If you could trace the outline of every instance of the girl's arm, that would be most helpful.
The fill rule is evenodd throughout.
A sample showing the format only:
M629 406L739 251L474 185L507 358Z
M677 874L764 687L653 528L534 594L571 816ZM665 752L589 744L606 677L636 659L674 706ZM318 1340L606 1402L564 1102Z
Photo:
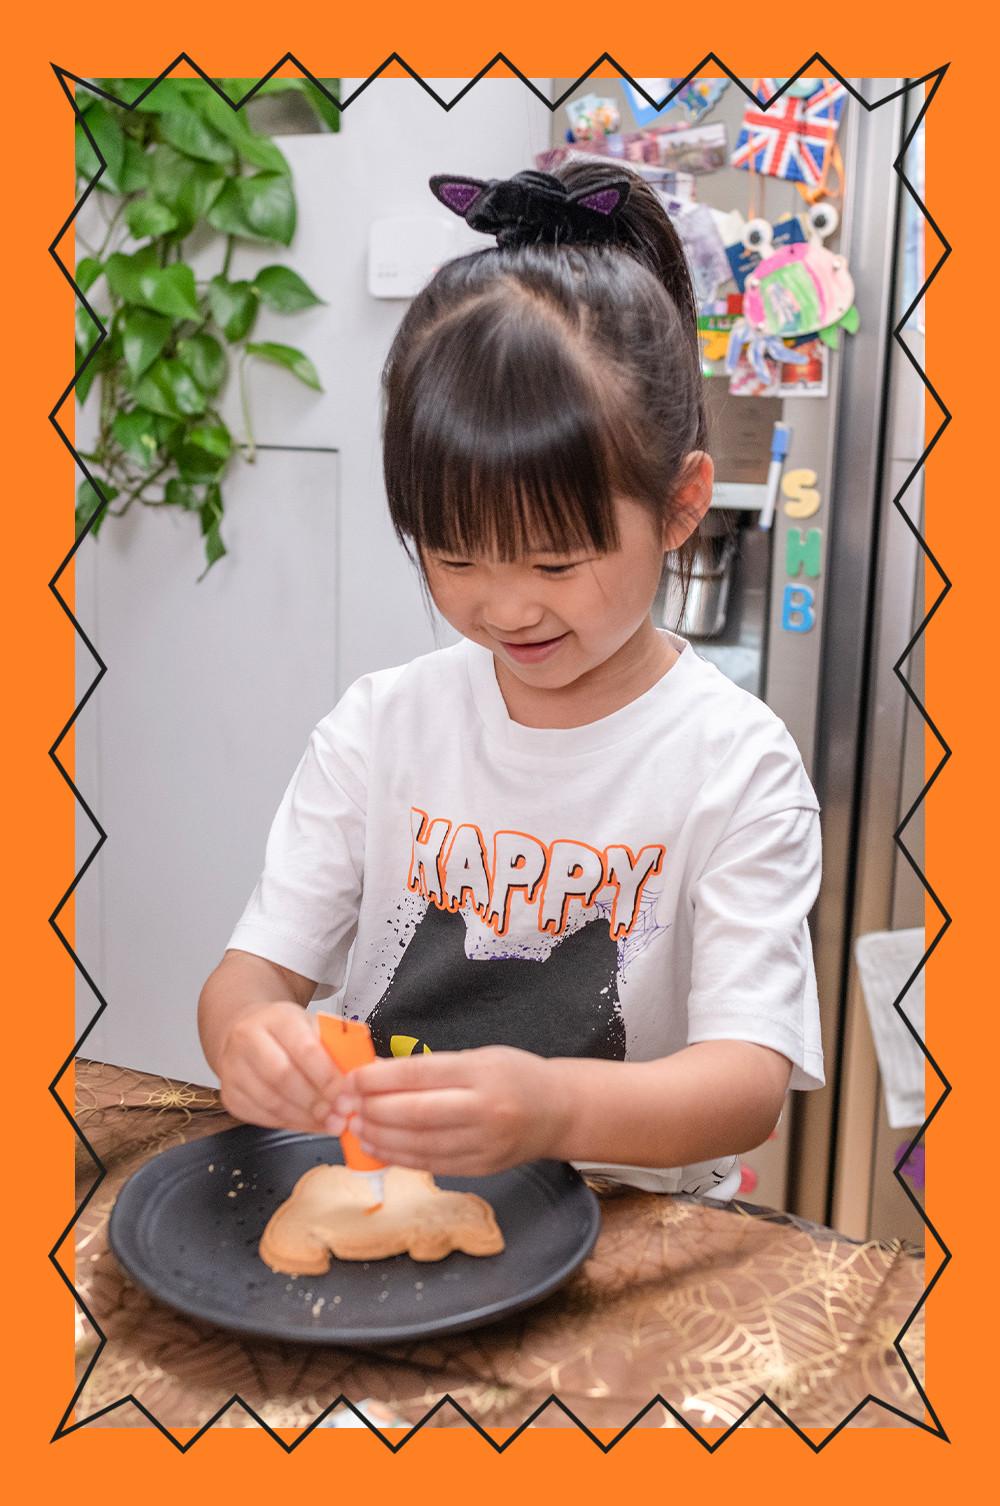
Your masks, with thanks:
M487 1174L530 1159L546 1158L672 1168L745 1151L763 1143L778 1120L791 1072L790 1060L770 1048L733 1039L695 1043L666 1058L643 1064L583 1059L546 1059L506 1046L379 1061L352 1074L339 1096L328 1129L337 1133L346 1113L359 1113L362 1144L383 1161L450 1174Z
M660 1166L681 1166L750 1150L764 1142L778 1121L791 1073L791 1061L771 1048L743 1041L723 1040L695 1043L662 1060L632 1064L585 1060L553 1060L551 1088L561 1107L553 1113L557 1123L554 1154L563 1159Z

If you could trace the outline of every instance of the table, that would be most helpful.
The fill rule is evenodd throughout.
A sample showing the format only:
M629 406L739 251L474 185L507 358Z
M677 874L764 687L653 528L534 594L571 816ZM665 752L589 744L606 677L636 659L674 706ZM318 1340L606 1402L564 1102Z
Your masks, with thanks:
M904 1241L857 1242L793 1216L740 1203L721 1206L687 1195L662 1196L631 1190L601 1196L602 1230L591 1258L563 1289L535 1308L490 1327L444 1339L362 1351L246 1339L175 1313L132 1284L107 1248L107 1223L117 1192L135 1169L161 1150L233 1126L214 1090L94 1062L76 1063L76 1118L108 1172L76 1228L77 1286L109 1340L77 1403L78 1422L131 1393L166 1427L200 1427L237 1391L273 1428L305 1427L340 1396L382 1404L377 1416L413 1425L447 1392L484 1428L516 1428L553 1392L590 1429L622 1428L658 1393L697 1428L727 1427L765 1391L801 1428L833 1426L869 1392L921 1420L921 1399L892 1345L924 1286L922 1251ZM98 1344L92 1326L78 1315L77 1374L82 1375ZM128 1403L98 1419L91 1426L149 1426L139 1409ZM852 1420L854 1426L911 1426L871 1402ZM908 1360L923 1384L922 1313L904 1340ZM78 1145L78 1197L95 1180L91 1159ZM680 1426L667 1409L657 1403L640 1426ZM760 1406L745 1426L782 1427L774 1411ZM234 1406L217 1426L255 1426L244 1410ZM573 1425L552 1406L535 1425ZM462 1420L445 1406L431 1424L446 1427Z

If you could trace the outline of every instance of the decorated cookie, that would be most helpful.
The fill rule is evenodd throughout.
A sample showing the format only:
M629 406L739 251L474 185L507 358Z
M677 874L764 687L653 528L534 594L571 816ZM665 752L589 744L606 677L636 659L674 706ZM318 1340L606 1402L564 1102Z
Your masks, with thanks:
M321 1274L329 1269L331 1255L342 1260L377 1260L407 1252L416 1261L438 1261L455 1249L477 1257L499 1253L505 1246L491 1206L478 1195L439 1190L430 1173L401 1167L388 1167L384 1177L384 1201L379 1207L366 1180L341 1165L321 1165L311 1168L297 1182L290 1196L270 1218L259 1243L260 1258L273 1270L284 1274Z

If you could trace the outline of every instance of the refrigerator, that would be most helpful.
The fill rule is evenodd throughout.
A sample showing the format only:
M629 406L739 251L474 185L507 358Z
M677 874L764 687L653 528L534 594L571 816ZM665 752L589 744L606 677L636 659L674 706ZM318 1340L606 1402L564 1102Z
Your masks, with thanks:
M917 371L891 335L922 285L923 215L892 166L905 147L904 169L921 196L924 87L902 79L851 79L838 133L844 176L838 228L823 244L848 259L861 324L826 357L826 395L731 395L726 375L705 376L716 482L712 505L730 558L724 613L697 599L685 618L695 650L772 707L793 734L820 801L824 854L823 881L810 921L820 1001L827 1084L823 1090L792 1094L771 1140L744 1157L743 1198L834 1225L852 1236L919 1237L922 1222L892 1175L896 1154L913 1134L889 1127L852 949L859 934L922 925L923 897L918 878L893 844L892 831L922 785L923 724L892 670L923 612L920 546L892 501L910 477L901 505L917 528L921 525L922 493L918 462L924 449L924 388ZM697 202L774 223L807 207L793 183L728 167L694 176L693 195ZM772 526L760 527L775 423L790 426L790 441ZM701 123L725 125L729 156L749 99L731 83ZM918 366L923 364L922 302L912 310L901 333ZM624 131L631 129L630 105L620 81L601 78L587 86L618 101ZM655 610L666 626L678 626L671 576L666 570ZM906 842L922 866L920 819L908 826ZM553 117L553 146L565 144L565 118L558 108ZM920 692L920 647L907 661L906 673ZM556 80L556 98L573 81Z

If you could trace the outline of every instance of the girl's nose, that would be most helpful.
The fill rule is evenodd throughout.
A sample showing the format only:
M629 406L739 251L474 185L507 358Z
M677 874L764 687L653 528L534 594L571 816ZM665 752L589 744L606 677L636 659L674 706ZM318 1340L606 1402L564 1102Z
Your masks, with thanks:
M543 615L543 607L536 605L519 603L509 598L487 606L484 610L483 619L488 631L497 638L517 638L521 635L532 631L541 622Z

